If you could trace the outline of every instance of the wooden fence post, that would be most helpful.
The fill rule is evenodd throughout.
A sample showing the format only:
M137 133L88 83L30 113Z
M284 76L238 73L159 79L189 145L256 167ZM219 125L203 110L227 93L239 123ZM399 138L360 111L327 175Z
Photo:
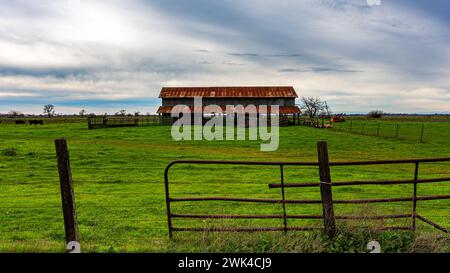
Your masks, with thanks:
M378 121L377 128L377 135L379 138L380 134L380 124Z
M349 131L352 132L352 121L350 121L350 127Z
M399 126L397 123L396 128L396 133L395 138L398 138L399 134Z
M420 140L421 144L423 142L424 128L424 123L422 126Z
M334 238L336 234L336 228L334 215L332 195L330 170L328 153L327 142L323 141L317 142L318 156L319 169L320 179L320 188L323 208L323 212L324 226L325 231L330 238Z
M79 241L78 229L76 216L76 212L74 198L74 193L72 183L72 179L70 167L69 154L66 139L56 139L55 143L60 181L61 195L65 229L66 241L68 243L72 241Z

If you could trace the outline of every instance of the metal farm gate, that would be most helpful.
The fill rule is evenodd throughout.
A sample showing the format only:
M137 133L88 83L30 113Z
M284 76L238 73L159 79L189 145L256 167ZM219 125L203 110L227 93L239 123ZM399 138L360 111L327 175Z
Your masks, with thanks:
M420 163L443 162L450 162L450 158L411 159L403 160L362 161L346 162L329 162L327 142L318 142L318 162L271 162L237 161L186 160L178 160L171 163L165 168L165 189L169 237L172 238L174 232L188 231L209 232L246 232L269 231L305 231L319 229L324 229L328 236L334 237L336 233L336 225L335 220L353 220L370 219L374 220L407 218L411 218L411 224L407 226L384 227L383 229L398 230L416 230L416 222L419 220L450 235L450 230L429 220L417 213L417 206L419 201L450 199L450 194L422 196L418 195L417 184L428 183L450 182L450 177L419 179L419 167ZM179 164L188 164L243 165L272 166L279 166L280 172L280 183L274 184L268 184L268 188L281 188L281 195L279 199L212 197L170 197L169 171L171 167ZM173 212L170 205L175 202L206 202L209 201L268 203L281 204L283 214L257 215L229 214L225 215L217 214L184 214ZM410 164L414 167L411 180L381 180L363 181L331 182L330 167L335 166L380 165L396 165L399 164ZM335 200L332 196L332 188L342 186L385 185L399 185L402 184L410 184L414 186L410 197L366 199ZM191 227L173 227L172 218L205 219L283 219L282 225L278 227L247 227L225 228ZM394 202L411 202L411 213L403 214L394 214L370 216L358 215L334 215L333 204L359 204L382 203L392 203ZM294 183L284 184L284 166L315 166L319 168L319 174L320 182L300 183ZM307 187L320 187L321 200L314 200L286 199L284 188L304 188ZM286 213L286 204L322 204L322 215L291 215ZM323 219L323 227L289 226L286 219Z

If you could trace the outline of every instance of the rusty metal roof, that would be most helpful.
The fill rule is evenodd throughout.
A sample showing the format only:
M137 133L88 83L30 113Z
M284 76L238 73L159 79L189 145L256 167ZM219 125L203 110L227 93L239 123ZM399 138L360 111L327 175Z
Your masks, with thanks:
M301 113L301 111L299 107L295 106L281 106L283 107L279 107L279 114L297 114ZM157 113L162 114L170 114L172 110L173 106L160 106L158 110L157 109ZM226 107L222 106L220 106L222 110L223 113L226 113ZM194 108L193 106L189 106L191 112L194 112ZM269 107L268 111L270 112L271 111L270 106ZM203 107L203 111L204 109L206 107ZM259 107L257 107L258 109L259 111Z
M250 86L246 87L163 87L158 98L184 98L203 97L208 98L208 97L231 98L294 98L298 97L293 87L291 86Z

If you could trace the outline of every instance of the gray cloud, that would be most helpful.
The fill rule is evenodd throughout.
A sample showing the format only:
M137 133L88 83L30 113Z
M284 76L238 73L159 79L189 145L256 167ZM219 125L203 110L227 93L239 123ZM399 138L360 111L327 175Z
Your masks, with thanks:
M303 55L299 54L269 54L251 53L228 53L228 55L239 57L284 57L289 58L300 57Z
M320 73L325 72L330 72L347 73L355 73L364 72L362 71L357 70L343 69L334 68L318 67L311 67L310 69L311 71Z
M42 77L46 77L65 78L73 76L88 75L95 71L87 68L47 68L49 69L44 68L32 69L34 68L8 67L0 66L0 76L19 76L17 75L23 76Z
M238 66L247 65L244 63L239 63L231 61L223 61L222 64L225 65L234 66Z
M279 69L278 72L282 73L286 73L301 72L306 72L311 71L306 69L290 68L281 68L283 69Z
M247 57L260 57L261 55L262 54L252 53L228 53L228 55L242 57L240 56Z
M341 69L337 68L317 67L309 67L307 68L283 68L278 70L278 72L282 73L301 72L306 72L325 73L357 73L364 72L359 70Z
M198 64L205 65L209 65L213 64L213 62L205 61L206 60L198 62Z

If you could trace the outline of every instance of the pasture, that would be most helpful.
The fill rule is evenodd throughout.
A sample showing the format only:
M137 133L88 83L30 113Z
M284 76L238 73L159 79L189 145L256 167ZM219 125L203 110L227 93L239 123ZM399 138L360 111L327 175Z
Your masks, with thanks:
M170 138L170 126L153 126L88 130L86 122L52 123L41 126L0 124L0 251L48 251L61 252L64 248L64 232L54 142L55 138L66 137L69 145L82 250L89 252L126 251L130 252L201 251L309 251L308 244L322 240L319 233L291 232L286 236L279 232L267 234L234 234L175 233L172 242L168 238L163 176L165 167L173 160L190 159L277 161L317 161L316 143L319 139L328 141L331 160L338 161L450 157L450 121L430 119L403 121L413 128L425 125L426 133L422 144L412 137L392 138L358 134L332 129L320 129L298 126L280 128L280 148L274 152L260 152L260 141L175 141ZM280 198L280 189L269 189L268 183L279 183L279 168L250 166L180 165L171 170L171 195L179 197L224 196L233 197ZM281 204L260 204L211 201L202 203L188 202L173 205L173 212L229 214L233 213L252 214L280 213ZM334 167L331 172L333 181L381 179L412 179L413 166L405 164L398 166L370 166ZM374 198L411 196L412 185L371 186L333 188L335 198ZM232 219L176 219L173 224L178 227L251 226L280 226L281 219ZM335 214L358 214L411 213L411 202L351 206L335 205ZM418 213L450 229L450 200L437 200L418 203ZM317 168L292 166L285 169L285 183L318 182ZM413 235L408 232L385 232L375 234L386 251L405 250L404 241ZM429 163L420 168L421 177L450 177L450 163ZM320 199L320 193L317 188L286 189L286 195L291 198ZM419 185L419 195L436 194L450 194L450 183ZM450 251L449 238L420 223L418 234L440 238L444 243L440 251ZM287 205L288 213L321 214L321 205L302 205ZM321 220L290 220L292 225L321 226ZM355 246L347 241L338 250L363 251L365 247L362 243ZM352 229L362 223L337 221L337 224ZM411 219L394 219L382 223L389 226ZM387 127L395 120L387 119L381 122ZM331 251L326 249L311 249L315 251ZM355 120L355 125L366 121ZM416 135L411 128L409 135Z

